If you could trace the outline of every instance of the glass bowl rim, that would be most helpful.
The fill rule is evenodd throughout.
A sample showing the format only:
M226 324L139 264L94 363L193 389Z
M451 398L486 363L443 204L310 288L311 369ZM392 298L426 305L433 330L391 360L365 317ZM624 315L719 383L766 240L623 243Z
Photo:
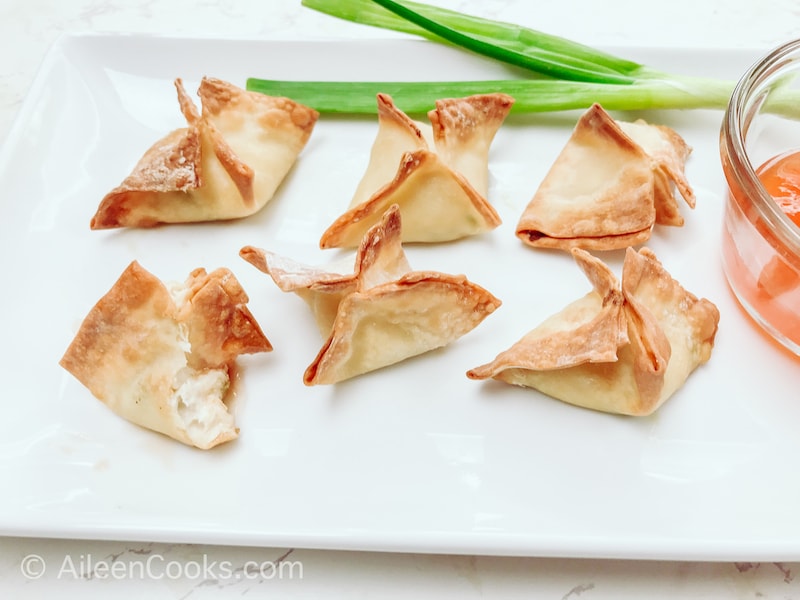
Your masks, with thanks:
M725 170L726 179L734 178L737 189L742 190L761 219L766 223L781 245L786 247L791 254L800 260L800 230L767 191L760 180L745 148L745 138L754 109L759 107L771 90L770 83L782 70L787 59L796 54L794 63L800 71L800 37L780 45L752 64L735 85L724 114L721 130L721 149L723 156L723 164L727 162L730 168ZM800 139L796 148L800 152ZM800 123L800 109L797 117Z

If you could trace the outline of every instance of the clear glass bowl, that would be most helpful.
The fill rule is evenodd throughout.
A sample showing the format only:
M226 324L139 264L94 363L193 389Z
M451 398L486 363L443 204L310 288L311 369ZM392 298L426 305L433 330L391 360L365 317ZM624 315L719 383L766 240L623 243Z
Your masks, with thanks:
M795 355L800 357L800 230L781 209L759 180L756 170L771 158L792 151L800 150L800 41L794 40L777 48L755 64L744 74L733 92L721 127L720 148L723 171L730 189L725 206L722 245L723 268L730 287L745 312L769 335Z

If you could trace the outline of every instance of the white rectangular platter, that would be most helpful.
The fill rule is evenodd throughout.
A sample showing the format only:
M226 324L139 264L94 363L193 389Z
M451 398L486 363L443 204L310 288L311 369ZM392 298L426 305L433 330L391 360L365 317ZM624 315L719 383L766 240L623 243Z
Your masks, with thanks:
M800 560L800 483L793 466L800 455L799 364L764 339L738 309L722 277L718 247L725 190L717 148L721 111L672 111L614 114L623 119L643 118L675 128L694 149L686 170L698 199L683 228L657 228L648 244L685 288L718 304L722 317L714 354L654 416L623 418L573 407L528 390L466 379L465 371L487 361L590 286L567 255L526 249L513 235L517 219L574 126L577 113L510 117L492 143L490 198L504 222L489 234L443 246L407 248L412 268L462 273L500 298L504 304L476 329L446 348L334 386L304 387L301 375L323 343L305 304L237 257L242 245L255 245L313 264L325 264L341 254L317 249L319 234L345 209L364 168L377 125L374 118L322 117L295 168L270 204L257 215L239 222L94 232L87 225L102 196L121 181L149 145L182 122L172 82L180 76L191 92L204 74L244 86L246 77L327 79L485 79L508 75L502 67L453 49L420 41L290 42L124 36L64 36L45 61L0 156L0 258L3 276L0 359L4 405L0 427L0 534L15 535L371 550L543 556L733 560ZM83 318L133 259L165 281L182 281L195 267L230 267L251 297L250 307L275 348L271 353L244 358L232 408L241 431L240 439L212 451L198 451L127 423L112 413L57 364ZM668 52L627 48L624 56L675 72L736 78L759 54L742 50ZM604 257L619 274L621 253Z

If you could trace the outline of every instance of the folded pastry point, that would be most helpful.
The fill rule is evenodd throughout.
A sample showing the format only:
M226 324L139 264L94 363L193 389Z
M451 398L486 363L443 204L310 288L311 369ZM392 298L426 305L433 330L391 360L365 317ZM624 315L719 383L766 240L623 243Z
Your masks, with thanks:
M304 372L305 385L331 384L360 375L449 344L475 328L502 303L490 293L462 276L430 271L412 271L403 252L400 208L394 204L384 214L381 220L367 231L359 246L352 274L341 274L299 264L258 248L244 247L240 253L244 259L271 276L281 290L294 292L306 301L313 312L321 333L326 340L317 356Z
M393 179L397 172L399 163L404 154L422 149L429 149L433 142L430 128L412 119L395 105L390 95L379 92L376 97L377 107L378 130L371 148L367 167L357 186L348 208L353 208L365 202L377 191Z
M378 131L372 147L367 168L357 187L348 209L321 235L320 248L356 247L369 228L377 223L390 205L397 204L403 215L403 242L437 242L454 240L493 229L500 224L500 217L488 201L488 156L491 143L513 104L512 97L502 94L489 94L437 101L435 109L429 112L430 125L412 120L395 105L388 94L378 94Z
M245 246L240 251L240 257L271 277L276 285L284 292L294 292L307 303L313 314L323 338L328 336L342 300L349 295L397 278L411 270L401 244L401 224L399 210L393 206L385 215L383 221L374 227L362 240L354 260L351 272L341 273L321 267L302 264L284 256L253 246Z
M641 340L642 350L637 354L652 365L652 371L661 381L661 402L680 388L693 370L710 359L719 322L719 311L713 303L703 298L699 299L683 288L679 282L673 279L650 249L642 248L637 252L627 249L623 266L622 289L628 308L630 330L640 334L634 339Z
M682 226L685 222L680 213L675 193L677 191L691 209L697 204L695 194L685 174L685 165L692 149L678 133L666 126L650 124L641 119L633 122L616 121L620 128L650 156L653 162L654 182L654 204L656 213L655 224Z
M696 367L708 361L711 355L719 319L718 308L708 300L695 297L671 277L649 249L627 249L621 284L604 264L584 250L575 248L571 252L592 283L593 290L544 321L492 361L466 372L471 379L494 378L511 384L533 388L564 402L601 411L630 415L648 415L655 411L681 386Z
M599 104L594 104L579 119L570 137L524 210L517 225L516 234L526 244L536 247L568 249L576 247L592 250L620 249L646 242L649 238L654 224L683 225L683 220L679 213L674 190L676 186L690 207L694 206L694 194L684 174L684 164L691 150L675 131L665 126L651 125L641 120L631 123L615 121Z
M168 287L134 260L125 270L113 286L92 308L61 360L60 365L73 375L96 397L122 417L138 425L164 434L191 446L207 449L236 438L239 431L225 403L230 384L230 372L239 354L271 351L272 347L247 307L248 297L229 269L219 269L208 274L204 269L195 269L181 286Z
M445 164L455 171L462 174L479 194L486 197L488 193L488 163L490 147L497 133L504 122L513 104L513 98L504 94L480 94L459 98L438 99L435 103L435 108L428 113L436 152Z
M122 227L147 227L162 223L181 223L233 219L249 216L259 211L274 195L308 141L319 115L315 110L288 99L247 91L219 79L204 77L198 91L202 107L199 112L178 78L175 82L180 109L187 123L187 127L174 130L149 148L123 182L104 197L90 223L92 230Z
M177 303L176 320L185 326L190 349L186 356L190 367L197 369L219 368L233 363L239 355L271 351L272 347L247 305L249 298L239 282L230 270L222 268L207 273L205 269L200 268L192 271L183 286L174 286L170 290Z
M349 210L338 218L323 234L320 241L320 248L355 247L386 210L393 205L400 206L403 217L403 242L421 242L432 243L450 241L492 229L498 226L501 221L496 211L469 183L463 176L447 167L436 153L423 149L403 154L394 179L383 187L366 202Z

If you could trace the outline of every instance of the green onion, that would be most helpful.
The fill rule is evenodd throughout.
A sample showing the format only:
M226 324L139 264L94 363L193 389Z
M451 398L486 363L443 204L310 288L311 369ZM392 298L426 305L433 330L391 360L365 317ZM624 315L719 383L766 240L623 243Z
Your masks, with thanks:
M391 95L397 106L408 113L425 112L433 107L436 99L494 92L507 93L515 99L512 111L517 112L545 112L586 108L597 101L609 110L686 109L703 108L724 109L736 82L670 74L592 48L563 38L520 26L469 15L408 0L302 0L303 6L352 22L417 35L438 42L457 46L524 69L530 74L526 78L485 81L423 82L368 82L280 81L251 77L246 82L247 89L270 95L290 97L321 112L338 113L376 113L376 95L379 91ZM797 101L790 99L784 105L771 107L777 112L796 111Z
M512 112L548 112L586 108L596 101L608 110L624 110L722 108L727 103L733 84L721 82L713 84L702 79L702 94L695 87L660 81L646 81L623 85L539 79L513 80L438 82L361 82L289 81L269 80L250 78L247 82L247 89L275 96L286 96L324 113L373 114L377 111L376 94L380 92L389 94L397 106L407 113L423 113L433 108L436 99L468 96L474 94L501 92L508 94L515 99Z
M440 42L446 41L507 63L517 65L541 74L561 79L584 81L631 83L639 71L648 70L644 66L559 37L515 25L467 15L454 11L409 1L399 2L390 0L302 0L302 5L321 12L358 23L417 35Z
M451 11L442 10L411 2L405 5L391 0L374 0L380 5L404 19L421 27L427 31L457 45L495 59L557 78L606 83L630 83L634 80L626 72L639 70L640 65L619 60L607 56L603 58L611 65L604 64L592 54L587 55L585 49L550 38L551 50L540 43L532 46L526 43L520 43L519 37L529 32L525 29L508 24L492 22L492 28L485 19L481 24L474 19L466 21Z

